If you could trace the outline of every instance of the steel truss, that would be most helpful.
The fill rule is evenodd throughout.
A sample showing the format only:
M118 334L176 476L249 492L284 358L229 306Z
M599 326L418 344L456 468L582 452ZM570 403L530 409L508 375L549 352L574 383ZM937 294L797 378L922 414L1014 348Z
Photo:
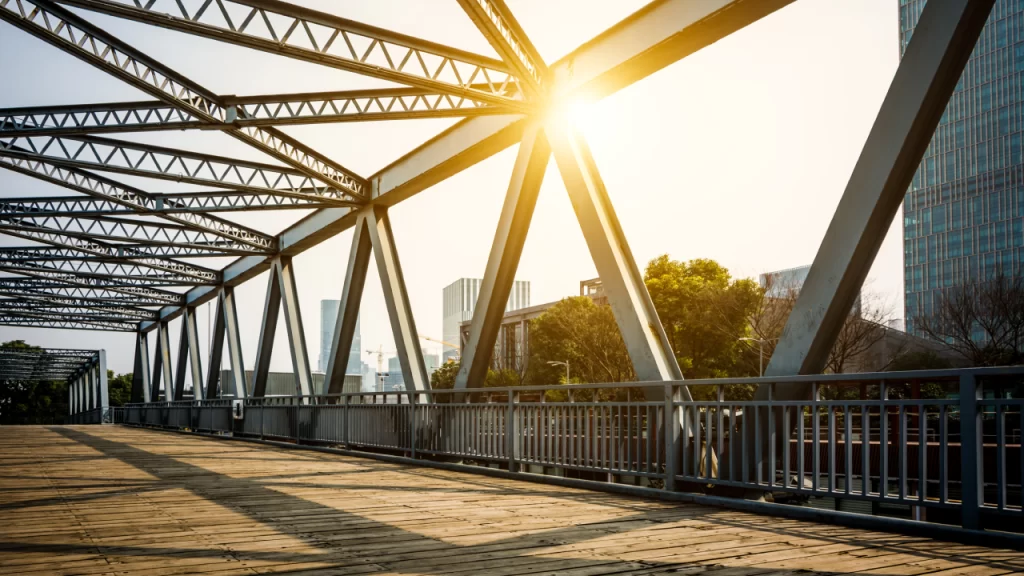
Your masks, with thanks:
M291 258L348 228L354 233L323 392L342 392L344 368L370 258L377 265L407 387L429 389L387 209L517 143L520 148L487 263L457 388L478 385L487 368L546 167L554 157L638 376L653 383L682 377L586 141L553 113L575 99L598 99L614 93L788 5L793 0L656 0L555 63L546 63L503 0L457 0L460 6L501 59L490 58L276 0L210 0L195 4L173 0L0 0L0 19L144 91L156 101L0 109L0 166L64 187L82 196L0 200L0 231L49 246L0 250L0 268L24 277L0 279L0 295L8 298L0 323L137 331L133 399L183 399L187 374L196 398L263 395L279 312L283 309L298 394L313 393ZM794 322L787 329L769 368L773 374L817 372L858 290L984 22L994 0L951 0L928 3L841 203L844 218L832 221L801 296ZM215 94L116 38L62 5L122 18L388 81L394 88L346 92L235 97ZM370 177L362 177L278 131L275 125L439 117L464 117L461 121ZM174 129L221 131L268 155L274 165L101 137L97 134ZM247 385L233 288L263 272L270 272L252 389ZM316 207L314 212L275 236L262 235L211 215L220 211ZM129 187L94 171L184 182L212 189L197 194L156 194ZM216 301L217 311L205 378L195 330L195 306ZM237 254L238 258L218 272L183 263L177 258ZM184 324L174 367L167 324L182 316ZM158 353L151 364L146 341L156 329ZM661 399L665 387L652 383L647 399ZM182 294L154 287L160 285L193 286ZM685 400L686 388L676 388L666 401ZM226 351L230 368L222 383L219 367Z

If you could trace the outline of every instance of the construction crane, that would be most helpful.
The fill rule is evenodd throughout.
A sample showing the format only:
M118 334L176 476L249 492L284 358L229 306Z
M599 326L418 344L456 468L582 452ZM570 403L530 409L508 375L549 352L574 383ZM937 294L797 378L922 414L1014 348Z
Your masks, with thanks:
M377 350L368 349L364 351L369 355L376 355L377 359L377 371L376 371L378 382L377 391L380 392L384 391L384 383L385 377L389 376L389 373L384 373L383 368L384 356L385 352L381 344Z
M441 344L455 349L456 355L448 359L448 362L452 362L459 359L460 353L460 346L443 340L434 338L422 334L418 334L419 338L429 341Z

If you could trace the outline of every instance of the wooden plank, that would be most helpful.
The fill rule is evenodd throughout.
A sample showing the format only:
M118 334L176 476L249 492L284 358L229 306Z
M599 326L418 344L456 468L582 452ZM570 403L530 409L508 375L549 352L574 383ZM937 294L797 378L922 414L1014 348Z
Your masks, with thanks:
M556 573L578 576L612 574L700 574L714 572L714 576L748 576L793 571L862 572L911 576L936 573L994 576L1024 569L1024 554L684 504L677 504L345 457L114 426L5 428L0 440L0 574L65 574L139 576L192 573L213 576L244 574L487 574L502 575Z

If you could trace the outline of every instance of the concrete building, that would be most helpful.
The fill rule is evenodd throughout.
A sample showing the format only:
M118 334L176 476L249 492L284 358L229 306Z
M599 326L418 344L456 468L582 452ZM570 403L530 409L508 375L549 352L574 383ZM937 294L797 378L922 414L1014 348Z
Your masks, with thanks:
M529 321L541 315L559 301L554 301L505 311L491 360L491 366L495 369L510 369L522 373L526 372L529 353ZM608 300L599 278L580 281L580 296L588 296L598 305L608 305ZM459 342L463 347L467 343L472 321L471 316L459 324Z
M474 278L460 278L443 289L443 332L442 339L449 343L463 345L460 341L460 328L461 324L472 320L482 280ZM530 283L526 281L515 281L506 308L506 312L522 309L530 305ZM446 361L459 355L460 351L454 347L445 345L442 352L442 359Z
M919 333L918 319L932 315L943 291L949 287L982 281L996 274L1017 275L1024 269L1024 162L1022 144L1024 132L1024 93L1021 89L1021 72L1024 68L1024 32L1019 24L1024 18L1024 3L1008 0L997 0L908 190L903 203L904 225L905 316L908 332ZM898 4L900 55L904 54L926 1L922 0L892 0Z
M295 374L290 372L272 372L268 374L266 396L294 396L296 392ZM359 390L360 382L360 375L346 375L343 388L346 392ZM231 375L230 370L222 369L220 373L220 384L222 389L229 390L230 388L226 383L230 382ZM312 378L315 391L323 390L324 374L313 372ZM253 370L245 370L246 388L249 394L253 393Z
M798 294L804 283L810 270L810 264L797 267L764 273L759 275L759 285L766 290L766 296L770 298L784 298L792 294ZM859 293L852 309L854 314L860 315L862 303L861 297Z
M340 301L339 300L321 300L320 313L320 351L318 357L318 372L326 373ZM362 375L360 323L358 314L353 339L345 374L350 375Z

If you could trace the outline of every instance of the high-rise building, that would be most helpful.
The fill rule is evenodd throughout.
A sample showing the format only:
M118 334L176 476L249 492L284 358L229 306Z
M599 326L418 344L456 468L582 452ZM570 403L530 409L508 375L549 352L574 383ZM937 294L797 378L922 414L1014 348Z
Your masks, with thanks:
M395 356L388 359L387 368L387 374L384 378L384 391L403 390L405 381L399 358ZM421 350L428 378L439 367L439 359L437 355L428 353L426 350Z
M906 330L920 334L918 320L934 313L938 295L946 288L989 278L998 272L1019 275L1024 257L1024 163L1021 140L1024 122L1024 5L1017 1L997 0L904 199L904 258ZM926 0L899 0L900 56L904 54Z
M320 313L320 351L318 359L318 371L326 373L340 301L336 300L321 300ZM345 373L347 375L362 375L361 350L361 342L359 316L357 315L353 338Z
M460 325L464 322L471 320L474 312L482 279L461 278L443 289L443 340L456 346L444 346L442 354L443 360L459 356L460 334ZM506 306L506 312L528 307L530 299L530 283L526 281L515 281Z

